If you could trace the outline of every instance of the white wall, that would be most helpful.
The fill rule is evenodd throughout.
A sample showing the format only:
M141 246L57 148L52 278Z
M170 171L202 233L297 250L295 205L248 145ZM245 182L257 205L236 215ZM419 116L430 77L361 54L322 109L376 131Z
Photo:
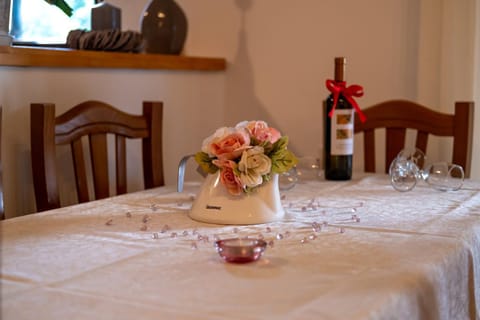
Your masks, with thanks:
M331 1L303 0L296 1L286 0L176 0L185 11L189 22L189 31L185 49L186 55L226 57L229 68L224 72L102 70L96 69L79 70L16 68L0 67L0 102L4 107L4 134L3 141L5 205L8 217L34 212L29 152L29 103L33 101L51 101L57 104L60 111L87 98L104 100L120 106L130 112L140 112L142 99L161 100L165 102L165 148L167 184L175 184L176 165L182 155L196 151L204 137L220 125L232 125L244 119L263 119L290 136L291 148L300 156L319 155L323 142L321 111L322 101L328 93L323 83L333 75L333 57L343 55L348 58L347 82L364 85L366 95L358 101L362 107L389 98L405 98L438 105L439 110L452 111L454 99L472 100L474 96L472 60L478 58L472 37L480 37L474 32L479 12L472 9L479 0L402 0ZM122 8L124 29L138 30L142 10L147 1L109 0ZM358 143L355 168L361 168L361 147ZM444 158L441 148L433 146L432 154ZM451 45L462 48L463 56L450 49ZM139 181L133 176L132 190L139 188ZM450 85L442 78L456 75ZM475 177L480 177L480 169L474 164ZM471 90L461 90L463 83L470 84ZM447 13L454 10L451 20ZM465 34L458 39L457 32Z
M418 56L418 100L427 104L436 105L441 112L452 112L455 100L474 100L475 90L478 90L478 85L474 86L475 72L479 73L478 68L479 51L476 47L476 32L480 18L476 4L477 0L422 0L420 10L420 46ZM439 145L432 144L435 148L430 148L429 153L437 159L449 159L452 146L451 140ZM474 151L472 161L472 177L479 177L478 157ZM474 129L476 137L480 137L480 129L477 125ZM480 138L474 138L474 145L478 143ZM480 113L476 112L475 119L479 119ZM476 146L473 151L479 150Z

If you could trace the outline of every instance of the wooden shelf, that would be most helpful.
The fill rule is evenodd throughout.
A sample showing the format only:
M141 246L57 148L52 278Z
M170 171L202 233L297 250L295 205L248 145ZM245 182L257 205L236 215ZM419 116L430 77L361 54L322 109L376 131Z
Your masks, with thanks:
M33 67L70 68L106 68L129 69L173 70L221 71L226 69L226 60L223 58L193 57L177 55L144 54L142 53L125 53L98 51L75 50L67 49L45 48L17 47L0 46L0 66Z

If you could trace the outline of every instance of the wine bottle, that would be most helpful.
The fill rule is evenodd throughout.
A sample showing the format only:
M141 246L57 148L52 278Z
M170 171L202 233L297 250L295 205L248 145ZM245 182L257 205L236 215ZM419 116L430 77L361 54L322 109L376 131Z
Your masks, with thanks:
M353 143L354 127L354 110L351 104L345 98L340 89L337 96L333 93L326 98L325 105L326 112L325 117L325 145L325 176L327 180L350 180L352 176ZM345 88L345 82L344 78L345 74L346 59L338 56L335 60L335 71L333 85L337 88Z

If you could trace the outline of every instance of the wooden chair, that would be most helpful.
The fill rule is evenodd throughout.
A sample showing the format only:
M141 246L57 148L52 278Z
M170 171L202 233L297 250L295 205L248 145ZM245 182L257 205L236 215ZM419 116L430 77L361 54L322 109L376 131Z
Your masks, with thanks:
M386 128L386 147L385 172L388 173L389 166L400 150L405 147L406 128L417 130L416 147L426 152L429 133L438 136L453 137L453 152L452 163L460 165L464 168L466 178L470 175L474 106L474 102L455 102L455 114L447 114L438 112L416 103L404 100L392 100L383 102L362 110L367 117L367 121L363 123L359 120L358 115L355 116L355 133L364 132L364 172L375 172L375 139L374 130L380 128Z
M56 146L69 144L71 148L77 190L78 202L84 202L91 201L88 188L87 165L91 165L91 173L93 182L95 199L110 197L108 169L107 134L114 134L115 140L116 194L123 194L127 192L126 147L126 138L142 140L144 188L151 188L164 185L162 145L162 128L163 106L162 102L143 102L143 115L133 115L125 113L105 103L97 101L88 101L75 106L61 115L55 117L55 105L50 103L31 103L31 152L34 186L37 211L42 211L61 207L58 187L56 161ZM82 138L88 136L90 155L90 159L85 161Z

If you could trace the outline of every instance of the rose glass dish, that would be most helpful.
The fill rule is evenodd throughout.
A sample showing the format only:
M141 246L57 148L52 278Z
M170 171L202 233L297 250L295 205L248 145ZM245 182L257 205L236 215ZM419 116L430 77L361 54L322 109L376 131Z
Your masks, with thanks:
M219 240L215 242L215 247L220 256L227 262L236 263L246 263L255 261L259 259L263 254L266 248L267 244L264 240L242 238L232 238L230 239Z

